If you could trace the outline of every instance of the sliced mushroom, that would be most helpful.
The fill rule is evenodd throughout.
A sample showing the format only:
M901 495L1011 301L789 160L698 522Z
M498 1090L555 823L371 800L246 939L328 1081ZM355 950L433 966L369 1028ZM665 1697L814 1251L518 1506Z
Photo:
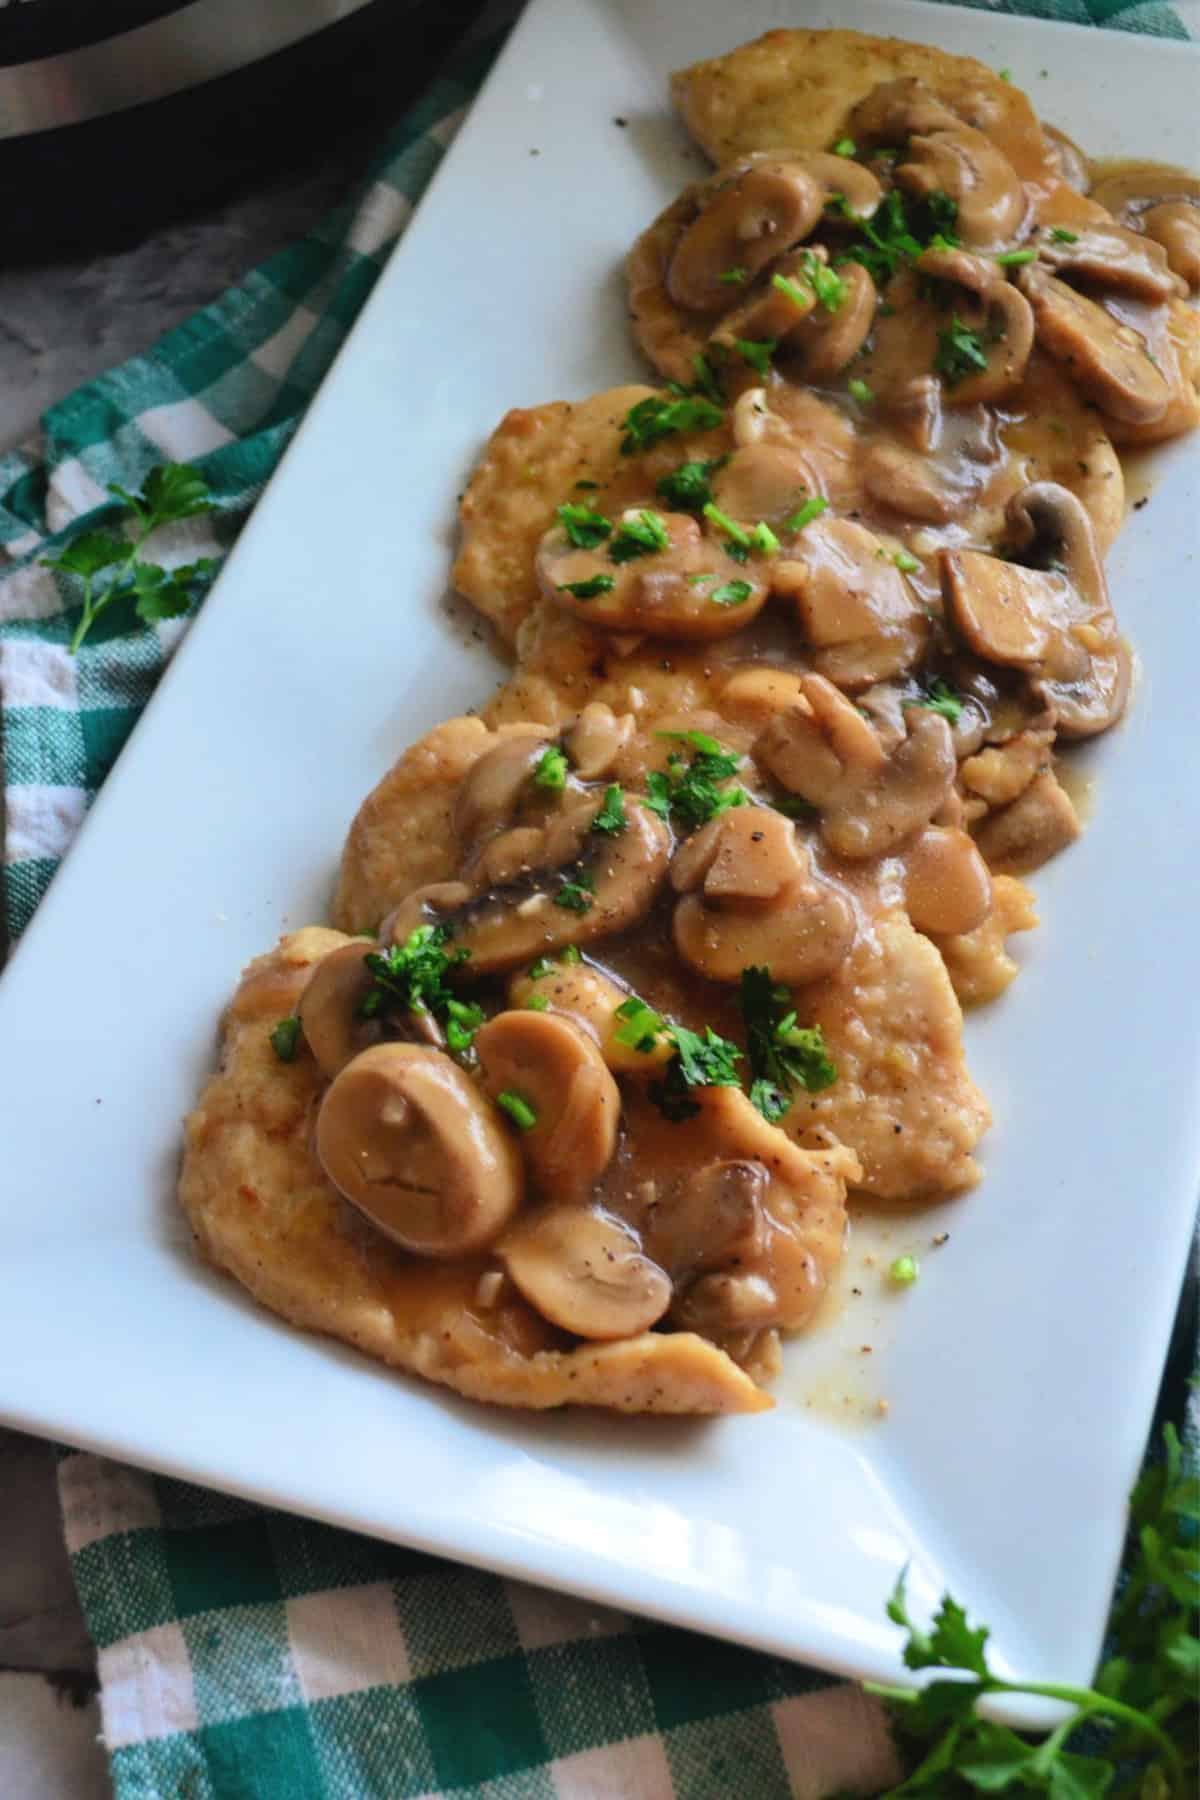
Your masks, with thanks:
M813 467L801 448L784 443L761 441L736 449L712 479L714 503L729 517L749 526L761 520L777 527L807 499L821 493Z
M1103 307L1032 263L1022 269L1017 280L1033 309L1037 342L1062 367L1081 393L1115 419L1135 424L1151 423L1164 415L1170 400L1170 387L1164 375L1151 359L1144 339L1134 329L1115 320Z
M915 265L921 275L954 284L965 298L960 300L955 314L967 328L974 331L987 357L987 367L947 385L949 401L956 406L992 402L1021 384L1034 343L1034 320L1028 300L1001 273L996 264L961 249L932 249L924 251Z
M666 549L614 563L606 545L593 550L572 547L563 528L556 526L544 535L537 554L537 574L542 593L591 625L615 632L638 632L672 640L709 641L739 632L758 614L769 592L755 564L738 565L713 538L704 536L696 520L685 514L658 515L670 539ZM639 522L647 509L632 508L624 516L626 521Z
M970 836L963 830L931 825L921 830L904 854L904 882L905 906L914 928L929 935L969 933L984 921L992 907L992 884L987 865Z
M598 780L611 774L618 757L629 742L635 729L635 721L632 714L617 715L603 702L589 702L562 734L564 747L575 775L582 781Z
M555 964L543 973L519 972L509 980L509 1000L514 1007L527 1007L534 1000L551 1014L559 1014L590 1035L599 1046L606 1065L618 1074L651 1076L659 1073L675 1054L673 1043L661 1035L646 1049L622 1041L619 1035L623 1022L617 1011L631 996L600 969L582 962Z
M860 352L869 334L875 317L878 290L865 268L851 261L836 271L842 283L841 298L833 309L822 304L799 313L780 339L780 355L789 373L814 383L832 379Z
M673 931L676 948L685 962L712 981L739 982L743 969L752 964L767 964L779 981L799 984L827 974L847 956L856 935L855 911L848 897L833 883L817 875L807 849L790 821L771 809L742 807L720 814L678 850L672 866L672 883L681 897L674 914Z
M1027 206L1023 186L1011 163L985 134L956 122L953 128L941 128L909 137L906 158L895 167L896 183L923 198L942 192L956 201L958 209L955 231L968 245L994 246L1013 238L1024 220Z
M1162 203L1147 210L1142 220L1145 233L1163 247L1170 267L1192 293L1200 289L1200 206L1194 201L1177 200Z
M534 1121L523 1125L519 1143L543 1194L559 1198L590 1187L608 1164L615 1147L620 1114L620 1094L595 1041L564 1017L529 1010L512 1010L499 1013L480 1028L474 1040L484 1090L494 1101L502 1094L513 1094L529 1109Z
M497 745L477 760L464 776L455 799L453 822L455 834L462 844L472 846L482 838L496 832L509 822L545 749L555 738L550 727L531 725L524 729L514 729Z
M468 951L472 976L508 971L569 945L583 944L622 930L647 913L667 871L671 839L667 826L634 796L624 796L625 830L613 837L590 831L602 801L591 795L553 817L542 832L539 847L523 856L527 872L520 881L490 889L482 885L447 884L414 892L389 918L392 937L400 941L420 923L436 919L450 926L455 947ZM492 847L503 851L503 836Z
M1082 828L1070 798L1049 768L1041 771L1012 804L988 815L976 832L976 843L989 868L997 874L1020 874L1035 871L1080 836Z
M1068 274L1102 288L1118 290L1146 300L1161 301L1181 292L1183 284L1171 270L1164 247L1150 236L1139 234L1112 223L1078 221L1067 234L1055 235L1053 229L1043 233L1038 242L1038 260L1055 271Z
M672 1288L666 1272L642 1253L638 1239L628 1226L605 1212L581 1206L558 1206L543 1212L518 1226L500 1244L497 1252L514 1284L543 1317L562 1329L588 1339L607 1341L634 1336L656 1324L671 1304Z
M647 1253L667 1270L675 1284L734 1262L752 1262L762 1255L766 1237L764 1207L770 1178L766 1167L759 1161L733 1157L706 1164L687 1179L672 1183L664 1193L658 1194L647 1214L643 1235Z
M902 77L876 85L852 110L847 123L848 133L860 148L903 146L912 136L960 127L961 121L918 77Z
M1078 194L1087 195L1091 187L1091 178L1087 158L1074 141L1058 128L1043 121L1041 129L1050 165L1064 184Z
M929 623L889 553L875 535L849 519L822 518L808 525L781 557L772 576L774 591L790 599L813 652L813 667L838 686L854 691L905 671L921 656L928 639Z
M827 194L803 156L794 159L784 154L744 160L718 172L709 185L707 198L697 218L681 234L666 271L666 286L675 303L694 312L718 311L729 302L731 287L720 278L732 268L743 268L751 278L779 254L807 236L821 217Z
M867 493L880 504L901 515L906 522L917 521L926 524L946 524L970 508L986 482L987 466L966 456L932 456L883 436L868 442L861 459L862 482Z
M1088 514L1076 496L1053 483L1037 483L1020 490L1009 503L1005 516L1015 551L1048 566L1028 567L973 551L946 550L941 553L943 594L949 615L975 654L995 663L1028 671L1036 695L1050 707L1062 736L1087 737L1110 727L1123 712L1128 690L1130 657L1118 634Z
M852 860L883 855L933 818L951 790L956 766L953 742L947 720L929 709L914 706L907 711L907 738L888 756L871 726L830 682L815 674L803 677L804 705L776 717L761 733L752 750L756 763L785 787L819 809L821 834L833 852Z
M316 963L300 997L297 1008L305 1038L324 1076L331 1079L357 1054L380 1039L383 1028L378 1021L361 1018L358 1009L372 987L372 978L363 959L373 945L361 938L333 950Z
M379 1230L409 1251L432 1257L457 1256L486 1247L507 1227L522 1201L524 1184L520 1156L489 1102L462 1069L440 1050L410 1044L388 1043L364 1050L341 1070L326 1091L316 1118L315 1154L328 1178Z

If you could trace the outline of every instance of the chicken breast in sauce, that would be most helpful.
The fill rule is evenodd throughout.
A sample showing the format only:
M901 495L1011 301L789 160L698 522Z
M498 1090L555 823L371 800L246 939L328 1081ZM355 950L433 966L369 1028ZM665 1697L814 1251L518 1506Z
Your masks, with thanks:
M246 970L225 1019L221 1065L189 1121L180 1196L202 1251L283 1316L474 1397L507 1405L705 1413L760 1410L785 1337L812 1324L842 1256L855 1196L910 1207L970 1190L991 1112L965 1061L962 1008L994 1001L1019 973L1010 939L1038 924L1025 876L1068 848L1083 830L1061 756L1122 719L1132 675L1103 568L1125 511L1120 446L1163 441L1200 423L1200 183L1152 164L1097 169L1009 83L970 59L849 31L780 31L674 77L675 103L716 168L672 199L633 244L626 266L632 332L653 381L508 412L464 491L454 583L514 653L513 673L477 716L447 720L406 751L359 808L343 853L333 924L292 934Z

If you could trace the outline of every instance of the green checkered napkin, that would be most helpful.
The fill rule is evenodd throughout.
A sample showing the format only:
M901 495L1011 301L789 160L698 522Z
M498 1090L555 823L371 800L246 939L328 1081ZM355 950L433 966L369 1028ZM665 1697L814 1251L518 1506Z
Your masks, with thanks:
M880 1714L857 1689L777 1660L639 1621L76 1453L59 1464L66 1538L88 1624L98 1647L104 1732L119 1800L379 1800L457 1795L509 1800L815 1800L845 1787L868 1793L896 1779L893 1755ZM6 769L7 922L12 939L22 931L187 623L140 627L105 617L76 659L65 648L78 616L78 596L39 566L82 523L103 521L109 481L134 489L164 457L197 462L219 501L215 514L179 527L162 560L171 564L227 550L269 476L491 60L490 48L465 54L407 115L359 199L133 361L91 383L46 413L39 439L0 460L0 689ZM1178 13L1154 0L1029 0L990 8L1185 38ZM1187 1367L1175 1370L1164 1404L1181 1418Z

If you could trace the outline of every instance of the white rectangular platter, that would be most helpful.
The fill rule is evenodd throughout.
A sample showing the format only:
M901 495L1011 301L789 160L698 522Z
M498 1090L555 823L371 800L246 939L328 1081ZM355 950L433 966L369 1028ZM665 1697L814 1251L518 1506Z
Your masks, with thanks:
M1116 605L1142 663L1129 721L1094 750L1095 812L1083 841L1036 879L1043 920L1013 991L967 1027L970 1060L997 1113L976 1194L893 1230L897 1249L952 1232L903 1301L885 1298L877 1266L858 1307L792 1351L773 1413L709 1424L485 1412L288 1329L195 1262L172 1195L182 1119L212 1061L217 1015L241 965L285 928L322 917L338 847L355 806L400 748L436 720L483 700L500 671L442 607L456 493L484 437L508 406L574 396L639 374L625 334L619 264L628 241L697 166L665 99L667 72L782 23L843 24L935 42L1010 69L1041 111L1097 153L1194 160L1195 51L1133 37L917 4L773 5L766 0L533 0L215 591L190 633L0 984L0 1419L156 1469L854 1674L895 1675L898 1633L884 1620L883 1598L908 1557L918 1605L947 1585L993 1627L1000 1661L1033 1677L1082 1680L1091 1671L1192 1226L1200 1151L1195 710L1198 454L1186 443L1155 458L1150 505L1132 516L1110 565Z

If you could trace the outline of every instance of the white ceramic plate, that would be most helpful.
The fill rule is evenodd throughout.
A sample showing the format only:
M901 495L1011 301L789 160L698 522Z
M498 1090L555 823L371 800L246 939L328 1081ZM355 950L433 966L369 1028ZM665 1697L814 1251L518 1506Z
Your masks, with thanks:
M934 41L1011 69L1042 111L1099 153L1192 156L1196 55L1139 38L913 4L727 5L720 0L534 0L286 459L0 984L0 1416L13 1424L275 1504L856 1674L894 1675L897 1641L882 1602L906 1557L919 1604L947 1584L993 1627L1002 1659L1032 1676L1078 1679L1090 1673L1184 1261L1199 1165L1195 758L1197 455L1185 444L1156 460L1150 505L1132 517L1110 564L1117 604L1143 662L1130 720L1095 749L1096 813L1082 842L1037 879L1043 921L1012 995L968 1027L970 1059L996 1110L983 1187L962 1203L895 1227L886 1255L952 1232L904 1300L888 1299L859 1245L840 1319L792 1351L775 1412L712 1424L507 1415L475 1408L280 1324L194 1260L172 1197L181 1119L212 1061L217 1014L241 964L285 928L322 916L340 839L358 801L401 747L437 719L481 700L499 672L440 606L461 480L486 433L509 405L582 394L638 372L624 329L618 262L630 237L697 166L666 106L667 71L782 22L842 23Z

